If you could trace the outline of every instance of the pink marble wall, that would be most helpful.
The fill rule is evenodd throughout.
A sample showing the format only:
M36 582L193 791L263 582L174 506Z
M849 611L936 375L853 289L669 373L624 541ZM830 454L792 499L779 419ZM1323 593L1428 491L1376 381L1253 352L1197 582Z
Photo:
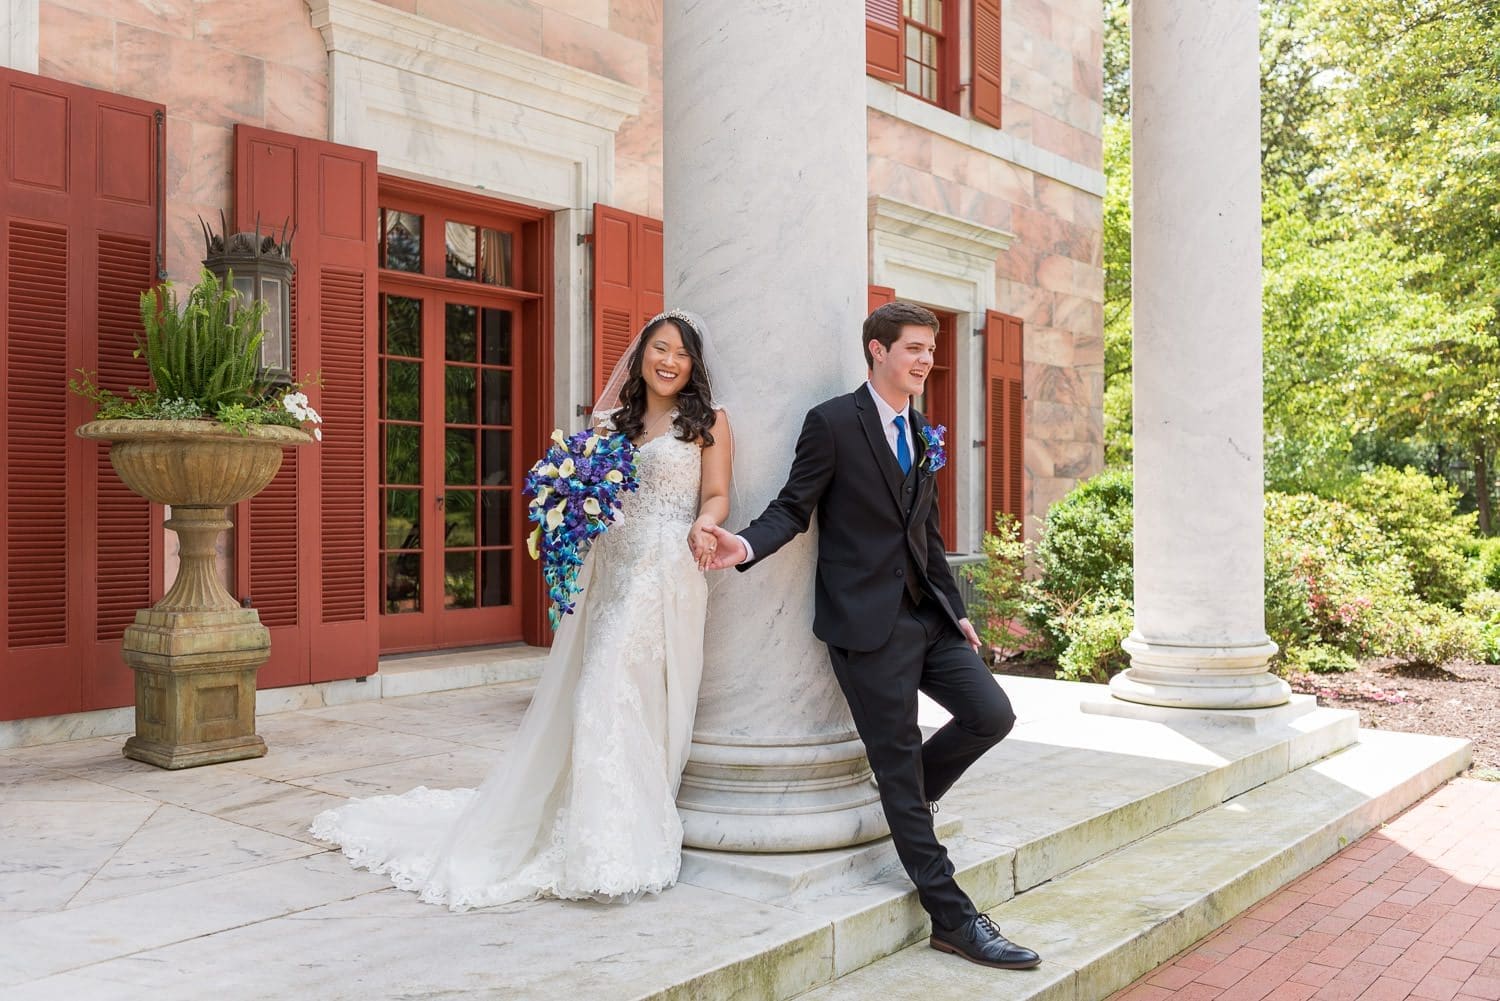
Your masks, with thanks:
M174 280L191 281L204 254L197 216L217 222L219 211L231 208L232 126L240 122L308 136L325 136L327 128L327 57L320 33L312 26L304 0L258 0L253 5L234 0L42 0L40 7L40 72L44 75L163 103L167 110L167 266Z
M1002 122L1005 132L1098 170L1102 164L1102 146L1099 140L1102 129L1102 12L1099 0L1004 0L1002 10Z

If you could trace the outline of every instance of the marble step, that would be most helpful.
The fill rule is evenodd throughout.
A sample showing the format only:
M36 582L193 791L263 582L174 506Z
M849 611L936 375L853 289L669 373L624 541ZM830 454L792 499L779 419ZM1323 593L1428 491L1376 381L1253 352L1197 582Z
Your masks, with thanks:
M972 998L1095 1001L1128 984L1435 789L1469 765L1470 745L1460 739L1361 730L1356 744L1075 869L990 909L1006 934L1040 951L1045 962L1033 972L990 971L935 952L923 941L800 996L800 1001L853 1001L866 999L940 1001Z

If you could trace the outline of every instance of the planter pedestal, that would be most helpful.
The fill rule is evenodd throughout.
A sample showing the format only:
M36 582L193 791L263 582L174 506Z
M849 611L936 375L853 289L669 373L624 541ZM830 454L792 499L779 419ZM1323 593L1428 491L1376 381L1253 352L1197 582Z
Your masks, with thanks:
M123 658L135 672L136 732L124 745L124 756L170 769L264 756L267 745L255 731L256 673L270 654L269 634L253 608L213 612L164 612L142 609L123 637Z
M79 436L113 442L109 458L120 477L133 491L172 510L164 526L178 534L180 563L174 586L153 608L139 611L121 641L124 662L135 671L136 734L125 743L123 755L170 770L263 756L267 747L255 729L256 673L270 654L270 634L253 608L243 608L219 581L214 563L218 535L233 527L226 508L263 490L280 468L283 446L309 443L311 436L295 428L255 426L242 433L211 422L116 420L90 423L78 429Z

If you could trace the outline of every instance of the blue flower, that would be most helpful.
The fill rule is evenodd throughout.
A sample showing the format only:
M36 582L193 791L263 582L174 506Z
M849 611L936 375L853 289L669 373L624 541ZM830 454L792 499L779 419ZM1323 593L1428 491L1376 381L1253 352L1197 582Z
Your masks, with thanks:
M608 529L621 512L624 493L639 489L635 448L623 435L584 430L567 437L559 430L551 435L554 443L524 477L523 491L531 497L527 519L537 524L526 543L533 558L540 560L549 601L549 621L556 630L563 616L574 611L578 576L588 544Z
M925 446L922 467L930 473L935 473L944 467L946 463L946 453L944 447L946 428L941 425L923 425L920 430Z

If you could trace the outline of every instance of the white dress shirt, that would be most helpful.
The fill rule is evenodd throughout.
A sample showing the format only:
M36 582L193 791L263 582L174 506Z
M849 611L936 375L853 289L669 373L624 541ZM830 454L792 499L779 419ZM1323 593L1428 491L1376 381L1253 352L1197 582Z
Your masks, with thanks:
M874 400L888 444L894 456L899 456L897 441L897 431L894 421L897 416L904 416L905 420L904 434L908 450L908 455L915 459L915 453L911 413L911 405L909 397L904 409L898 412L878 393L872 383L867 380L865 384ZM743 536L735 536L744 547L746 555L741 563L754 561L753 549Z

